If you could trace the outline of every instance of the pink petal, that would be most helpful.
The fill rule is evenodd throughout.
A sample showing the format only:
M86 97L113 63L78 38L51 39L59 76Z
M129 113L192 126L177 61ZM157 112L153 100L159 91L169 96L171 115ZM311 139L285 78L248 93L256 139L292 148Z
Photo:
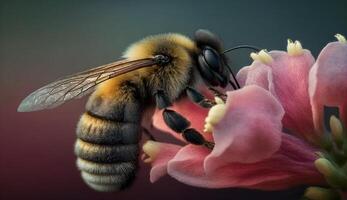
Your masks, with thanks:
M194 128L204 135L204 137L208 140L212 140L211 134L207 133L207 134L203 132L205 119L208 113L208 109L204 108L201 107L192 102L187 98L184 98L174 103L173 106L168 109L170 109L174 110L179 113L186 118L191 122L191 127ZM153 116L153 125L160 130L170 134L176 138L182 141L186 141L182 138L181 134L179 134L171 130L165 123L162 116L162 110L159 110L157 108ZM205 96L210 98L212 97L211 93L207 90L206 89L204 90L200 90Z
M225 179L219 179L219 177L205 175L207 174L204 171L203 165L205 157L211 152L207 148L200 146L191 145L187 145L180 150L176 155L168 164L168 174L179 181L189 185L200 187L211 188L218 188L219 183L225 181Z
M158 145L159 150L153 162L151 163L152 167L150 173L150 180L152 183L156 181L163 176L167 174L167 164L176 154L181 148L181 146L166 143L162 143L156 142L159 146Z
M291 56L282 51L273 51L269 52L274 61L270 64L266 65L258 61L254 61L251 66L241 69L238 76L241 82L245 85L255 84L267 89L275 96L279 99L285 111L284 117L282 121L284 127L292 132L311 140L312 134L314 132L311 107L308 91L308 74L310 69L314 62L314 59L308 50L304 50L303 54L299 56Z
M252 65L241 68L237 75L237 79L239 82L241 86L250 85L254 84L259 86L265 89L270 91L273 95L275 93L274 90L272 71L270 67L258 61L253 61Z
M334 106L339 107L340 116L346 126L347 124L347 45L340 42L332 42L327 45L321 52L318 57L316 62L310 72L310 80L309 84L310 96L311 97L314 122L316 130L323 131L323 122L324 118L323 113L324 106Z
M259 168L261 168L260 172L270 173L264 176L268 177L266 178L262 177L269 180L259 182L257 183L253 181L254 185L250 182L247 184L252 184L254 189L260 186L264 189L269 190L274 190L283 189L299 185L308 184L324 184L325 180L323 176L317 171L314 165L314 161L318 158L315 153L318 150L313 148L302 140L290 135L283 133L282 136L282 143L280 148L271 158L261 161L258 165ZM258 163L253 163L255 165Z
M203 147L189 145L181 149L176 155L168 164L168 174L180 181L189 185L208 188L223 188L234 187L249 188L267 190L278 190L304 184L319 184L324 182L323 178L315 168L313 162L316 158L313 150L300 140L290 135L282 134L282 143L280 149L269 158L255 163L231 163L209 173L205 172L203 167L204 159L209 154L209 150Z
M231 162L252 163L271 157L273 153L279 149L281 142L281 131L282 127L281 122L284 112L282 107L278 101L266 90L255 85L246 86L236 91L228 92L228 98L226 103L227 109L226 114L219 123L215 126L213 135L215 143L215 147L211 153L206 159L205 164L206 171L208 172L212 171L221 166Z
M304 50L302 55L298 56L291 56L287 53L282 51L271 51L270 54L273 57L274 61L271 65L273 73L276 96L278 97L285 110L285 115L282 122L284 127L295 133L299 134L312 141L315 136L313 135L314 131L311 107L308 90L308 78L309 72L315 60L309 50Z

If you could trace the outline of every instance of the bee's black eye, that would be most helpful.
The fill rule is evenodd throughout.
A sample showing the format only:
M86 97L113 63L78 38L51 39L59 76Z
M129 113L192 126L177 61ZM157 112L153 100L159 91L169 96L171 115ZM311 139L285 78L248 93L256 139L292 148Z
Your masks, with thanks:
M216 50L213 49L209 47L205 47L202 52L204 58L207 65L214 71L218 73L221 72L222 68L221 58Z
M154 58L155 62L160 66L162 66L166 65L171 61L171 57L167 55L161 54L157 54L159 55L155 55Z
M198 68L201 74L205 81L207 81L210 85L214 86L218 86L225 87L228 82L228 75L225 70L222 58L219 53L214 49L208 46L204 46L201 51L201 52L198 56Z

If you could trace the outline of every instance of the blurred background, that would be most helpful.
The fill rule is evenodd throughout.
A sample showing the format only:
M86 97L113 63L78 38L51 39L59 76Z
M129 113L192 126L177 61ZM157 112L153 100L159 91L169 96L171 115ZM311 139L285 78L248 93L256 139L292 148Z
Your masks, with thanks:
M209 29L218 34L224 41L225 47L232 47L239 44L250 44L269 49L285 49L287 38L300 40L305 48L310 49L315 56L327 42L335 40L333 36L336 32L347 35L347 0L311 1L293 0L284 2L275 0L251 1L242 0L224 1L194 1L190 0L154 1L85 1L67 0L55 1L51 0L39 1L2 1L0 3L0 91L0 199L158 199L248 199L299 199L304 188L295 188L287 191L269 192L240 189L230 189L212 190L190 187L166 177L153 184L149 183L149 166L142 164L137 179L131 188L119 193L98 193L88 188L83 182L75 166L75 157L73 153L76 122L83 111L86 98L67 103L56 109L30 113L17 113L16 109L21 100L32 91L59 77L113 61L119 57L128 45L148 35L169 32L178 32L191 37L197 28ZM250 63L249 51L241 50L230 54L235 70Z

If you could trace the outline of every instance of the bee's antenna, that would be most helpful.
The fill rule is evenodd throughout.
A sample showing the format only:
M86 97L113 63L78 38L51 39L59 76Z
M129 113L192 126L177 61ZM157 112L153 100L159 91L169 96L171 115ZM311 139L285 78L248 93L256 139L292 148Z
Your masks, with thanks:
M248 49L252 49L258 51L262 50L261 49L255 46L249 45L239 45L237 46L236 46L232 48L226 50L222 52L222 54L226 54L225 53L239 49L245 48Z
M230 80L229 79L229 84L231 84L231 85L234 89L234 90L238 89L242 88L241 87L236 78L236 77L233 72L231 68L227 63L226 61L225 64L227 67L227 68L231 74L235 82L235 84Z
M232 48L226 50L222 52L222 54L226 54L225 53L233 51L239 49L244 49L242 48L256 50L258 53L260 50L261 49L255 46L249 45L239 45L237 46L236 46ZM234 89L240 89L241 87L236 78L236 77L231 68L227 63L226 61L225 64L227 67L227 68L231 74L233 78L235 83L234 83L231 81L229 81L229 82Z

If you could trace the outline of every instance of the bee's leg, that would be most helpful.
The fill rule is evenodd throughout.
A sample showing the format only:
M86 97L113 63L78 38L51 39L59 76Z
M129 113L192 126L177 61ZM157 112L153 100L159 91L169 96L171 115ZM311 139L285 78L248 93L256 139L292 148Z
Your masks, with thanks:
M165 122L168 127L174 131L178 133L182 133L183 138L188 142L192 144L205 146L210 149L213 149L214 145L214 143L207 141L203 136L203 135L193 128L189 128L190 126L190 121L189 121L184 117L175 111L173 110L168 109L164 109L163 113L163 117Z
M188 120L180 114L173 110L168 109L166 108L172 105L169 99L163 90L159 90L154 93L156 101L157 107L160 109L164 109L163 113L163 117L165 122L168 127L177 133L182 133L183 138L188 142L192 144L198 145L202 145L210 149L213 149L214 145L214 143L206 140L203 136L203 135L193 128L189 128L191 124L189 120Z
M143 132L146 136L147 134L147 137L151 140L156 141L155 137L151 134L149 130L143 127L142 128Z
M157 90L156 90L153 94L155 98L157 108L161 109L166 108L170 106L172 106L172 104L170 100L163 90L159 89Z
M208 87L210 88L208 89L214 93L214 97L215 96L220 98L225 102L227 98L227 95L225 93L221 92L218 90L212 87Z
M186 93L188 97L190 100L204 108L210 108L216 104L215 102L209 99L208 99L199 92L193 88L191 87L187 87L186 89Z

